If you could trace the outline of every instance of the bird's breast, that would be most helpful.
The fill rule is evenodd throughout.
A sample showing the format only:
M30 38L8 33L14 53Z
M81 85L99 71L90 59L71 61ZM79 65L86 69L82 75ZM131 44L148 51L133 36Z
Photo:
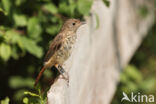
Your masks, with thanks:
M64 42L63 42L61 47L58 51L56 56L57 56L58 63L59 62L63 64L64 62L65 61L69 58L72 52L73 47L76 40L76 35L72 36L69 36L65 38Z

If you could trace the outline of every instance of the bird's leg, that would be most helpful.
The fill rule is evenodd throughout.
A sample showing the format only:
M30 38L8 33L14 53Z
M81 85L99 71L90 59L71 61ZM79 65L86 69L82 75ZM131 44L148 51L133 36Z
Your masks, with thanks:
M69 81L69 77L67 72L65 71L61 65L55 65L58 70L62 76L63 78L64 79L68 81Z
M67 72L65 71L61 65L58 66L60 70L60 72L66 81L67 80L69 83L69 76Z
M65 73L65 71L61 65L58 65L58 69L59 69L61 74Z

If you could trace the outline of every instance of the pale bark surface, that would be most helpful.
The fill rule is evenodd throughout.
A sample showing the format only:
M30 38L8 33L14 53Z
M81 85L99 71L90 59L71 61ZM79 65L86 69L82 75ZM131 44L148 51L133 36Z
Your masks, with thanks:
M154 13L152 9L152 3L146 0L111 0L111 5L108 9L101 0L95 0L91 10L92 16L87 18L87 25L81 26L77 33L78 35L78 39L75 45L72 55L69 60L67 60L63 67L69 74L69 86L64 79L58 79L51 87L47 94L48 100L48 104L110 104L113 96L116 89L117 84L119 81L119 77L121 69L126 66L143 39L151 26L154 22ZM142 17L138 12L141 6L146 6L150 11L146 17ZM99 19L99 26L100 27L96 28L96 14Z

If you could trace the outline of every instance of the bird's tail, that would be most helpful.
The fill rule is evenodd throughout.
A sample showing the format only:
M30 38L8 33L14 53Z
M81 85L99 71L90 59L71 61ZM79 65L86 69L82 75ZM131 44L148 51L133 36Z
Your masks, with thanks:
M39 80L46 68L46 67L43 66L41 70L36 79L34 86L36 86Z

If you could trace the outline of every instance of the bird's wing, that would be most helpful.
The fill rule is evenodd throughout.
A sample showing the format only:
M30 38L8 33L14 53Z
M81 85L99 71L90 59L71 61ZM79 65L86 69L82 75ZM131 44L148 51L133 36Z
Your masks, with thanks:
M60 48L62 44L63 39L63 35L62 34L58 34L54 39L50 45L49 49L44 59L44 62L47 62L54 54L59 48L60 50Z

